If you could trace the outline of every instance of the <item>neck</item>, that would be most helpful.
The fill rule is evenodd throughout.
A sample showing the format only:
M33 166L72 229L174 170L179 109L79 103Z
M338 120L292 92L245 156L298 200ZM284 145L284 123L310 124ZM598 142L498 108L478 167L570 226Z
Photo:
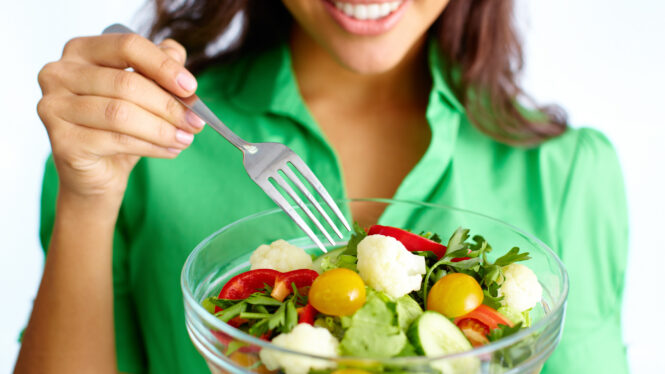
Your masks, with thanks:
M344 66L300 28L296 24L292 33L290 42L292 57L292 65L303 99L309 104L320 99L332 100L338 105L344 105L348 108L354 107L367 108L380 108L386 106L402 105L421 108L426 107L431 81L424 47L426 36L417 41L397 65L386 71L373 74L364 74L355 72Z

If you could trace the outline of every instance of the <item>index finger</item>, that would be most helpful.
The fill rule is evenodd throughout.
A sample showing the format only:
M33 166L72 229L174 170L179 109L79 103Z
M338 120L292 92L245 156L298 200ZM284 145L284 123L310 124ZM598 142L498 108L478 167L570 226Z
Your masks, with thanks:
M196 80L191 73L170 56L149 40L137 34L108 34L91 37L86 37L74 39L67 44L62 56L74 55L96 65L122 69L131 68L148 78L153 80L167 90L180 97L188 97L194 94L197 86Z

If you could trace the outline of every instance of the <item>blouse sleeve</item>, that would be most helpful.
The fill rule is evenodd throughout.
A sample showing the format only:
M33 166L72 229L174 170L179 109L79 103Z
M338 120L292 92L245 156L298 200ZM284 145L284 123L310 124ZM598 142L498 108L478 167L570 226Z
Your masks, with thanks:
M628 224L626 200L622 174L617 156L610 142L600 133L594 130L584 129L578 131L577 145L565 186L558 218L556 248L569 273L570 287L565 325L560 346L556 349L545 367L544 373L628 373L627 357L621 331L621 310L628 245Z
M119 372L140 373L146 372L145 358L140 330L135 312L134 303L131 293L127 263L127 247L125 238L118 223L114 232L113 255L114 318L116 345L116 352ZM46 255L50 241L55 215L55 208L58 186L58 177L53 160L50 156L46 164L42 191L41 206L40 238L43 249Z

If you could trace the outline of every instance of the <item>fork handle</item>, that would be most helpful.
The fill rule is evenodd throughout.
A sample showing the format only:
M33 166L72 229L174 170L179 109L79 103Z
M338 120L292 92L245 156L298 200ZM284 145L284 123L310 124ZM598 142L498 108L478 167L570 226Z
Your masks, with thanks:
M252 153L256 152L256 147L250 143L242 139L227 127L195 94L189 97L185 98L170 94L177 100L189 109L232 144L241 151ZM109 26L103 30L102 34L117 33L134 33L134 31L121 24L117 23Z

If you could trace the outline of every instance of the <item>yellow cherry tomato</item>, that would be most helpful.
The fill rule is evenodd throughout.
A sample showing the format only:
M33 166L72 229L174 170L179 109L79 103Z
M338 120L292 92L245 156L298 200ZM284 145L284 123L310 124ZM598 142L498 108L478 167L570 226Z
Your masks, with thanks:
M337 268L325 272L317 277L312 284L309 293L309 303L315 308L322 313L334 316L347 316L352 314L364 304L366 295L364 282L356 272L345 268Z
M446 275L436 282L430 291L427 297L427 309L439 312L449 318L455 318L466 314L478 307L482 303L484 296L482 289L478 283L472 276L461 273L451 273Z

